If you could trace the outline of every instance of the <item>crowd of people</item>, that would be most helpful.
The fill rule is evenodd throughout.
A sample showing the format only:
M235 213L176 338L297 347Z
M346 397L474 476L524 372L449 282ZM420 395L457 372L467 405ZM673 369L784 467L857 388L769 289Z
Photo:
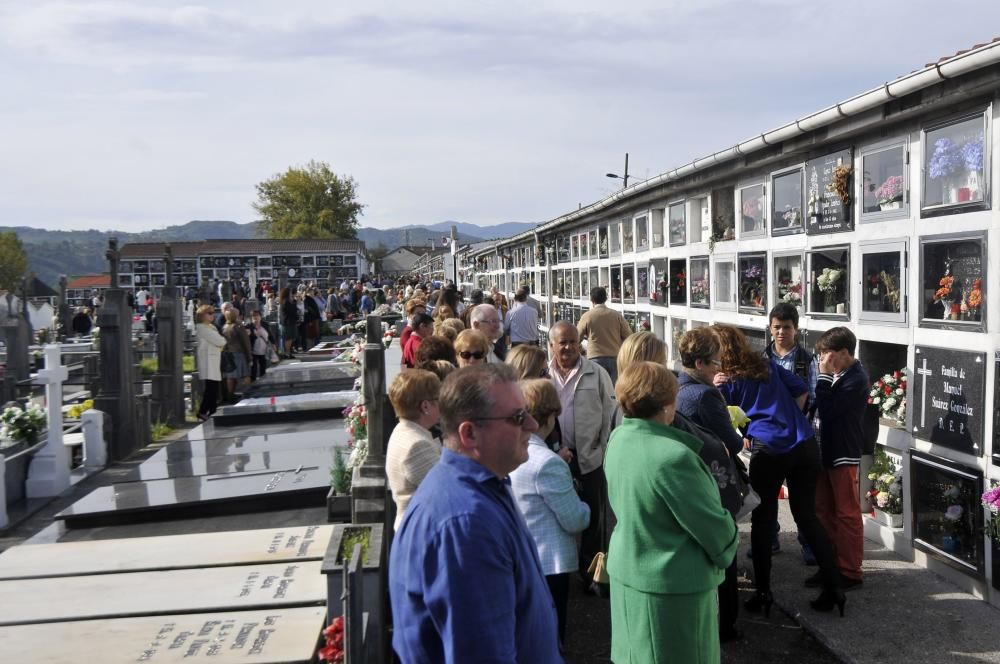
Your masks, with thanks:
M798 310L781 304L769 313L772 342L763 354L752 348L739 328L719 324L686 331L675 350L683 366L677 375L666 367L667 345L650 332L633 332L620 313L604 305L608 294L599 286L591 292L592 307L577 324L558 320L539 343L537 305L526 286L518 289L509 308L503 294L475 291L467 304L454 287L431 289L412 284L404 290L403 369L388 390L399 421L388 442L385 468L397 511L389 569L395 651L402 661L561 661L571 583L610 594L612 662L719 662L722 643L742 638L737 573L738 520L755 495L760 504L751 512L751 552L755 589L742 609L769 616L771 560L776 545L778 494L786 483L804 560L819 570L801 582L819 590L811 609L845 613L847 591L861 586L862 532L858 485L868 378L854 356L857 341L848 327L835 327L820 336L813 355L798 343ZM739 428L733 424L730 406L738 406L748 419ZM603 567L609 585L595 584ZM749 451L748 468L739 455Z

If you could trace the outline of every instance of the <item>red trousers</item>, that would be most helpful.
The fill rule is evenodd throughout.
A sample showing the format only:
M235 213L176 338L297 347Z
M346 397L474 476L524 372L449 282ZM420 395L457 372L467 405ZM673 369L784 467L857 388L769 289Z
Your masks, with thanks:
M817 478L816 499L816 510L818 519L827 533L833 547L838 568L843 577L858 580L862 579L862 565L864 546L863 524L860 508L858 477L858 466L846 465L833 468L823 468Z

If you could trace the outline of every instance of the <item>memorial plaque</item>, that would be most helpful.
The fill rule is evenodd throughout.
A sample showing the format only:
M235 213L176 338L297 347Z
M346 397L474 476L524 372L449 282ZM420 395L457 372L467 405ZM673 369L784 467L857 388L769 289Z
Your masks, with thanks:
M77 620L216 611L325 604L328 583L321 572L322 561L297 561L289 563L78 576L0 581L0 625L26 624Z
M139 466L134 477L122 478L128 481L166 479L207 475L216 475L238 473L254 473L295 468L300 465L333 468L334 448L340 448L346 460L350 451L346 445L346 432L340 445L331 444L312 448L288 449L273 451L247 452L219 456L207 455L182 454L178 449L156 459L148 459Z
M807 211L806 233L812 235L853 231L853 216L850 196L847 205L834 188L834 184L838 167L852 168L852 154L850 150L843 150L806 162L805 166ZM848 192L853 193L851 173L848 171L846 188Z
M206 662L217 664L293 664L311 662L316 650L317 638L325 620L325 610L320 606L252 611L167 615L94 621L90 620L4 627L0 628L0 659L6 662L32 662L48 664L78 664L84 657L80 656L99 647L101 664L133 664L140 662L171 664ZM99 643L94 642L99 633Z
M322 505L329 490L329 469L327 465L303 466L278 470L120 483L98 488L57 514L54 518L64 520L69 528L94 527L170 519L190 518L224 514L232 514Z
M912 415L912 431L915 437L959 451L978 456L982 454L985 419L985 354L944 348L917 346L915 350L915 369L909 383L912 387L912 398L909 402Z
M273 563L294 560L322 560L333 529L332 524L271 529L118 539L15 546L0 554L0 579L18 579L210 567Z

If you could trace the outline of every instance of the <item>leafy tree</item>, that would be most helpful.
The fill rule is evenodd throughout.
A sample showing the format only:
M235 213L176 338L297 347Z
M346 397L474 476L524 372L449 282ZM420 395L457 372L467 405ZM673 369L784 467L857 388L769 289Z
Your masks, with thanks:
M0 233L0 289L15 291L21 278L27 273L27 254L15 231Z
M336 175L325 162L310 161L304 168L290 168L286 171L256 185L258 200L252 205L262 218L259 223L262 235L274 239L355 239L358 225L358 217L364 206L356 200L357 185L353 177Z

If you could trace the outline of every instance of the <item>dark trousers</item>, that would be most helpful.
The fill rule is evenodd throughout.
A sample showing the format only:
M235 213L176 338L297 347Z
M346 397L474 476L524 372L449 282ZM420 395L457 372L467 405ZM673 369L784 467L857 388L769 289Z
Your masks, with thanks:
M220 381L212 380L205 380L202 399L198 414L207 416L213 414L217 409L220 385Z
M615 357L595 357L590 359L606 370L614 385L617 381L618 374L617 365L617 361Z
M581 482L580 499L590 507L591 513L590 523L581 535L580 554L580 567L586 570L595 555L599 552L606 552L610 532L613 527L614 518L607 503L607 489L603 466L585 474L581 473L577 457L575 452L570 464L571 474Z
M558 635L560 645L564 643L568 602L570 573L563 573L559 574L546 575L546 580L556 608L558 624Z
M268 362L266 355L257 355L252 355L251 379L255 381L265 375Z
M817 477L821 467L818 445L813 437L784 454L772 454L757 443L751 457L749 472L751 485L761 498L761 503L751 514L751 545L756 586L759 591L770 591L771 555L771 541L778 508L777 497L782 482L787 480L789 491L789 503L798 529L812 549L824 580L824 587L832 589L840 585L839 576L830 541L817 516L815 504Z
M719 626L720 632L730 631L735 628L738 616L739 604L738 570L735 556L733 561L725 571L725 578L717 589L719 608Z

